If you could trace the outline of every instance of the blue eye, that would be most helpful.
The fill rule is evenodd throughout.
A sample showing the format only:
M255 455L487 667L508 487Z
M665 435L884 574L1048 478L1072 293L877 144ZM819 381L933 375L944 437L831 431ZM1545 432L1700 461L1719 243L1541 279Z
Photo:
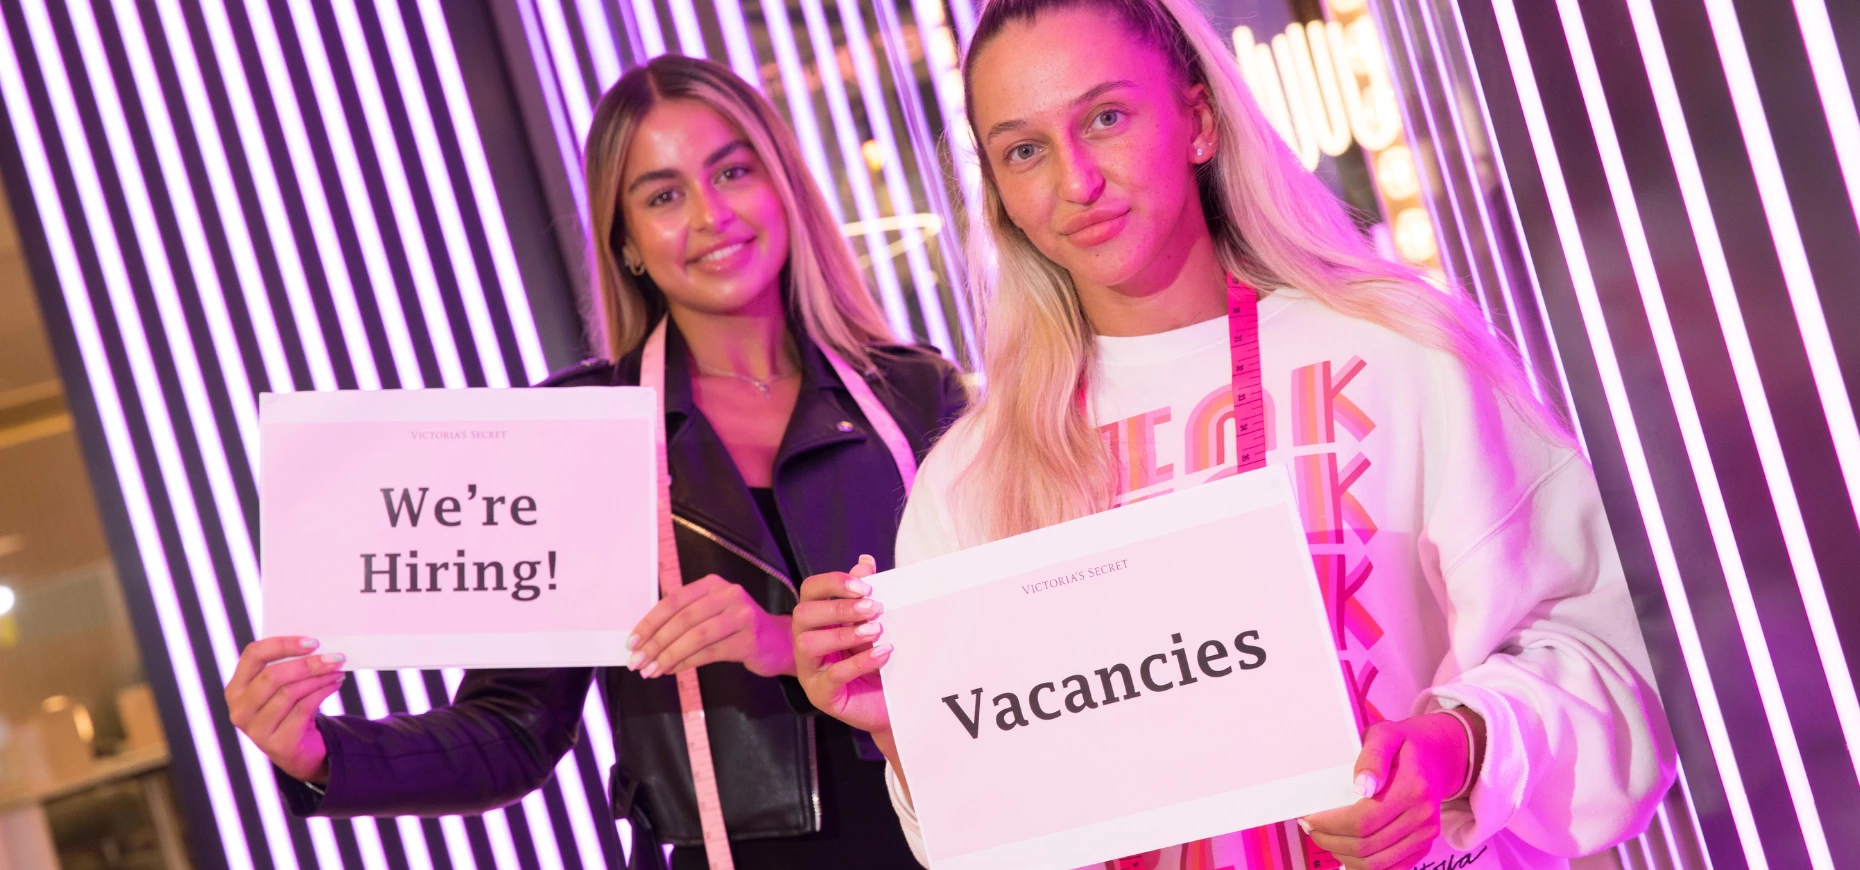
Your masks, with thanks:
M1029 143L1024 143L1012 147L1007 151L1005 158L1009 163L1020 162L1031 159L1037 152L1037 147Z
M1114 125L1124 117L1125 113L1120 110L1110 109L1099 112L1093 119L1092 124L1093 129L1102 129Z

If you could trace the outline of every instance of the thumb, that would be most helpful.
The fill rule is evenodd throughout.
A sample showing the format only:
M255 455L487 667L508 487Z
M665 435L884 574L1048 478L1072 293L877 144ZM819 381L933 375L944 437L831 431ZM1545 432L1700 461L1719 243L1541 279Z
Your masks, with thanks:
M1389 781L1389 769L1405 740L1400 730L1378 723L1370 727L1364 736L1364 742L1355 766L1354 789L1361 798L1369 798L1379 793L1384 785Z

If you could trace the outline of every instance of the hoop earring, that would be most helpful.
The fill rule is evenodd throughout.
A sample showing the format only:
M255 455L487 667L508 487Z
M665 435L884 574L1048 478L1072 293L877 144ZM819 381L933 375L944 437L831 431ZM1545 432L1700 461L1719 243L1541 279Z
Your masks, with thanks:
M635 276L642 276L646 271L643 263L638 263L628 260L625 265L629 272Z

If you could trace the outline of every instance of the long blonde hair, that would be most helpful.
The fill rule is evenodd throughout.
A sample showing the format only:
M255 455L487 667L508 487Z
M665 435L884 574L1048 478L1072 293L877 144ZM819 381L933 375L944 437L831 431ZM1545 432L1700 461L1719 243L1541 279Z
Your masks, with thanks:
M1338 200L1277 137L1243 83L1234 59L1191 0L989 0L980 17L963 67L966 80L979 53L1008 24L1052 10L1087 4L1105 9L1169 57L1185 84L1204 84L1218 131L1217 154L1197 171L1202 204L1221 264L1230 274L1263 291L1297 287L1340 313L1388 327L1426 346L1451 352L1492 382L1506 401L1553 440L1569 441L1566 428L1531 393L1514 348L1488 331L1478 310L1463 294L1432 288L1417 269L1377 256ZM954 503L967 544L1009 536L1103 510L1116 498L1114 461L1077 398L1095 361L1094 336L1068 272L1039 252L1008 216L983 154L983 204L970 229L972 252L992 251L995 257L974 256L970 285L979 324L988 392L960 425L977 450L955 486Z
M738 128L763 162L782 201L789 228L790 249L782 277L783 301L791 329L798 325L814 343L829 347L860 371L871 369L870 346L893 341L889 326L866 287L851 252L805 164L793 136L767 100L721 64L677 55L663 55L627 72L600 100L592 120L584 159L589 205L595 285L586 318L591 344L616 360L638 347L666 309L664 296L647 275L635 276L622 267L621 249L627 237L620 206L623 167L641 119L663 100L691 100L709 107Z

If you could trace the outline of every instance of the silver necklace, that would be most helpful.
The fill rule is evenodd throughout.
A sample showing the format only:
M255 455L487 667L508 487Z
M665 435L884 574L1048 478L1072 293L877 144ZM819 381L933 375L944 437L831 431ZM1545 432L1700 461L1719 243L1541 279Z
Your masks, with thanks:
M698 369L701 374L718 377L730 377L746 382L758 390L764 399L772 399L771 387L776 382L793 376L798 372L794 371L774 375L764 380L760 380L737 372L707 370L699 364Z

